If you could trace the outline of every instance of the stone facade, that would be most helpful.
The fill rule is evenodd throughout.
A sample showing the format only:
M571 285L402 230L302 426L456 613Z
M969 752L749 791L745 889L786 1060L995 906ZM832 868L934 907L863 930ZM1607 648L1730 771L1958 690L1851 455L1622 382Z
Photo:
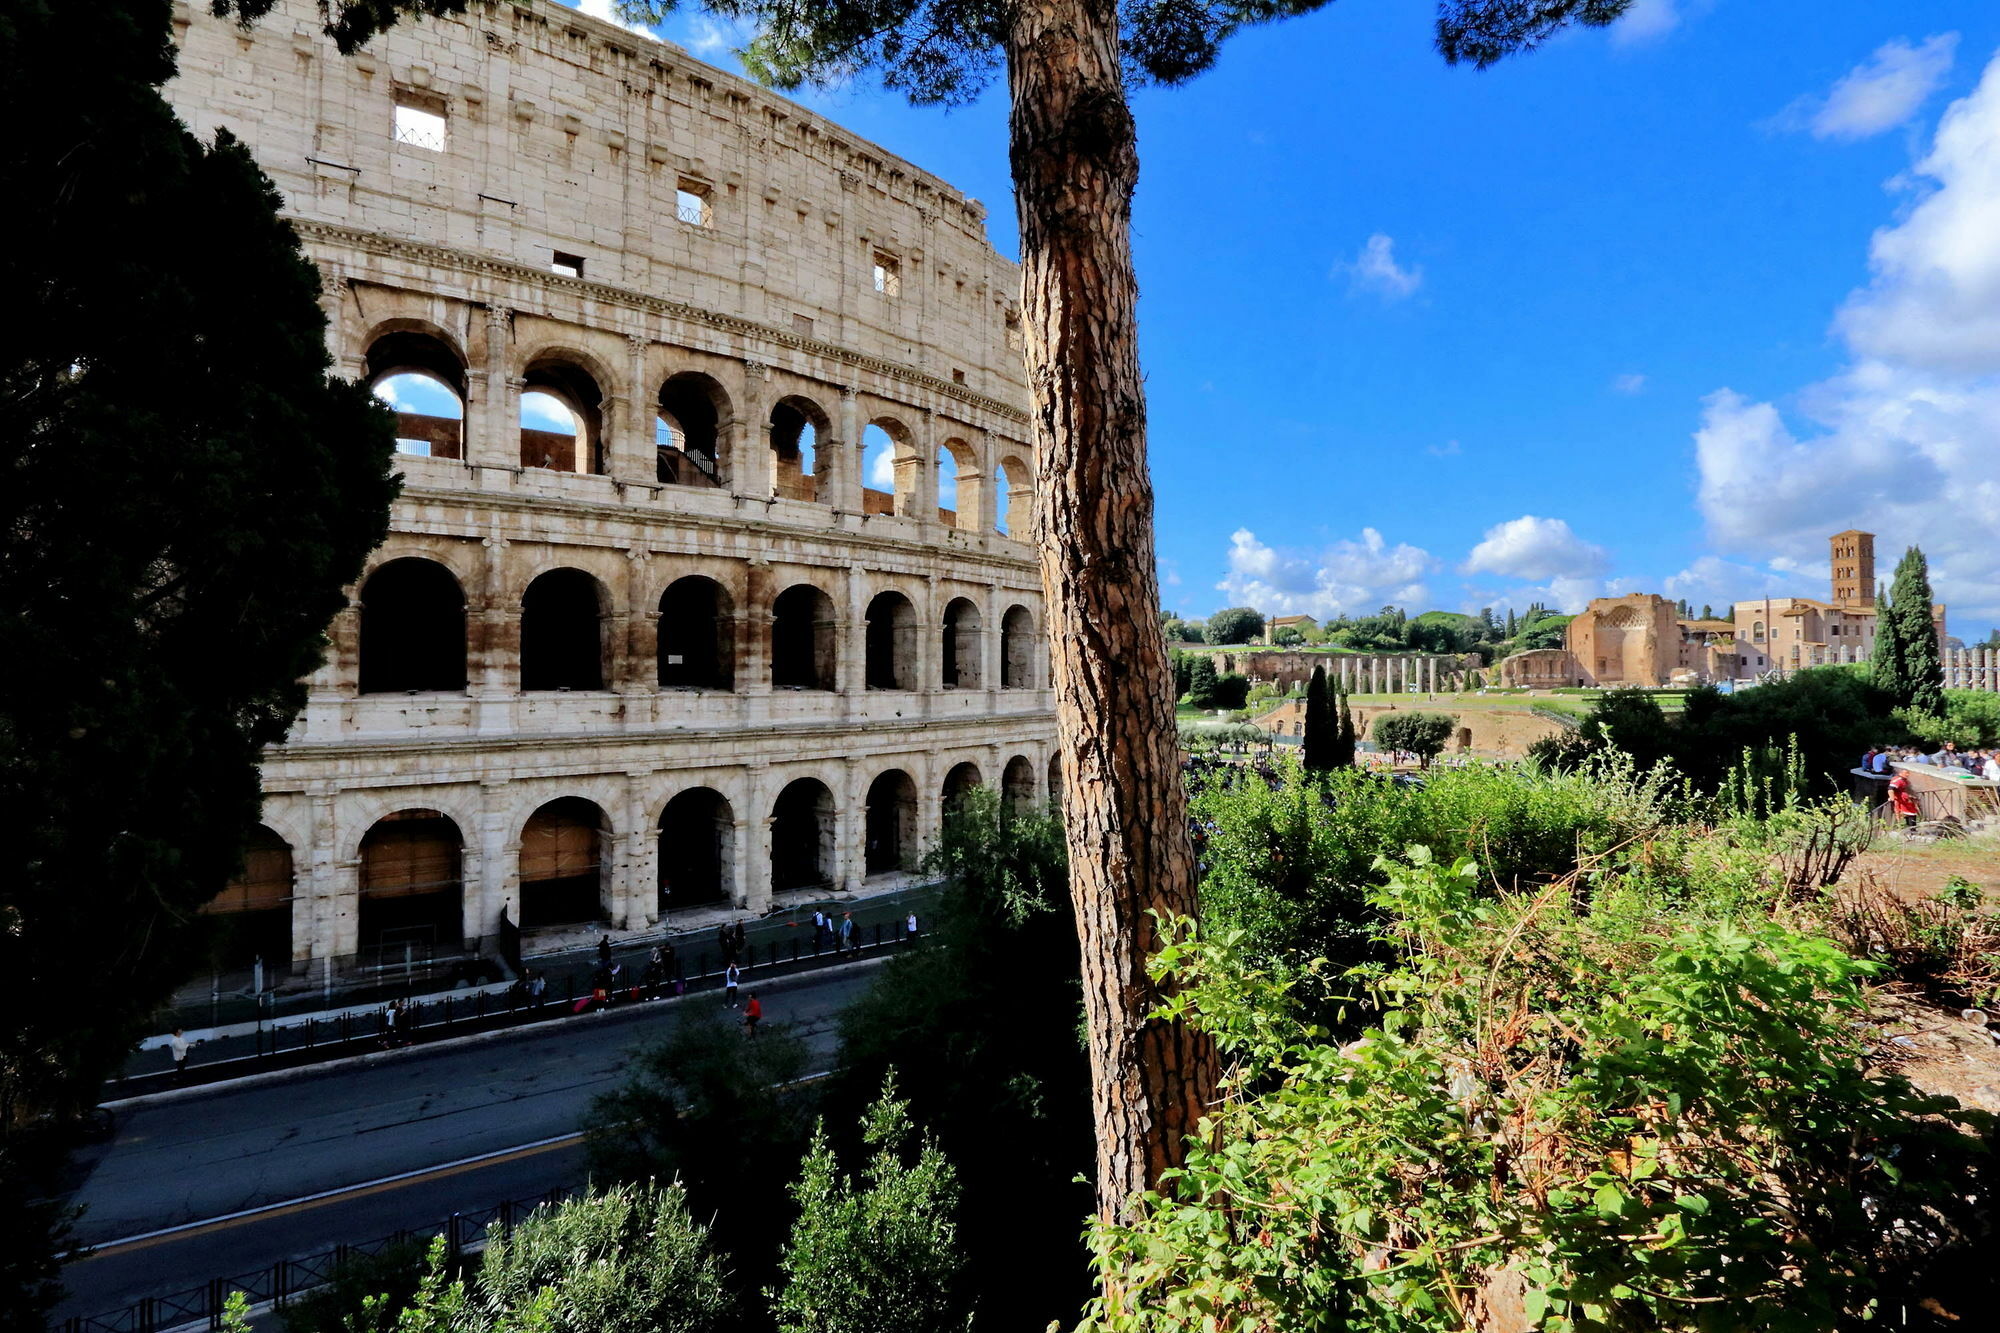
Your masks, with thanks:
M1268 684L1288 691L1308 683L1315 666L1325 668L1330 685L1337 683L1351 693L1405 693L1415 690L1427 693L1467 688L1478 659L1471 655L1331 653L1281 649L1243 652L1213 652L1210 657L1218 673L1237 673L1257 684Z
M331 629L332 649L294 734L264 761L265 823L246 878L218 901L256 927L260 954L313 975L403 951L490 948L501 925L645 930L686 905L765 910L776 893L847 890L911 864L957 788L983 781L1022 801L1049 795L1055 750L1038 569L1028 546L1034 488L1011 267L986 242L980 204L815 115L678 51L549 2L474 3L462 18L406 22L355 58L337 55L310 0L291 0L250 30L177 5L181 71L168 96L198 134L229 128L269 172L324 279L331 347L341 373L376 384L416 376L446 407L397 407L405 484L387 539ZM894 491L864 485L863 440L872 425L890 440ZM568 412L569 433L522 419L525 395L541 394Z

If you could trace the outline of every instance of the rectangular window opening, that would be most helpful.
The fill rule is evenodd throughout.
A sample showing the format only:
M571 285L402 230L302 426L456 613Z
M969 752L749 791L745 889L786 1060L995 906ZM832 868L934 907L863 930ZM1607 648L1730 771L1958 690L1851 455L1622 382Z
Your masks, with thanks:
M679 221L693 226L708 227L712 221L710 190L698 182L682 179L676 188L676 215Z
M581 279L584 274L584 261L582 257L557 250L553 252L551 268L553 272Z
M964 370L960 369L952 369L952 380L954 384L962 385L966 383L966 375Z
M815 324L812 317L802 314L795 313L792 318L794 332L805 337L813 337Z
M879 251L874 254L873 269L873 286L875 291L889 297L897 297L900 293L900 265L895 257Z
M447 120L443 101L399 93L394 111L394 138L397 143L439 153L445 152Z

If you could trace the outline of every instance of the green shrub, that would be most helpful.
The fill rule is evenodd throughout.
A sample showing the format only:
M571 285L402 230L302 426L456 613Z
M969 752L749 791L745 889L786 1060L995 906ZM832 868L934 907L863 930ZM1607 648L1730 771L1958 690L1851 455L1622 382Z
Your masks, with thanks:
M536 1212L488 1243L476 1287L480 1302L495 1312L527 1310L546 1292L552 1316L546 1333L710 1333L726 1326L735 1309L722 1261L710 1244L708 1230L690 1215L685 1191L678 1185L613 1186Z
M1916 1296L1926 1266L1954 1243L1983 1240L1977 1211L1989 1190L1991 1118L1924 1095L1869 1062L1860 963L1831 943L1751 913L1738 918L1703 892L1678 905L1654 901L1644 887L1581 904L1564 886L1493 896L1469 861L1443 865L1420 852L1368 896L1393 960L1353 974L1380 1008L1363 1039L1337 1047L1305 1015L1288 983L1263 971L1234 934L1180 932L1155 961L1179 983L1168 1008L1215 1034L1234 1072L1181 1171L1169 1172L1129 1227L1100 1228L1097 1244L1117 1283L1102 1294L1086 1327L1111 1333L1253 1328L1263 1333L1441 1333L1494 1325L1570 1333L1595 1330L1809 1333L1850 1327Z

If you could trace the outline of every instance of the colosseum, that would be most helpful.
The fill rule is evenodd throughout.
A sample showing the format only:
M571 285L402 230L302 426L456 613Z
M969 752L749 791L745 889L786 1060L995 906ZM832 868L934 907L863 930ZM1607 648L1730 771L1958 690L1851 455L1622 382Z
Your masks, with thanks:
M755 85L549 0L474 1L464 18L407 23L351 59L336 53L310 0L292 0L248 30L178 0L176 108L197 133L234 132L272 178L321 276L338 371L369 383L397 413L402 490L387 539L350 595L293 735L265 756L263 821L244 876L219 898L230 956L317 981L407 956L492 952L511 921L527 932L654 929L683 909L766 911L775 903L893 881L924 848L953 792L983 782L1017 803L1046 797L1055 761L1038 572L1026 536L1035 493L1013 269L985 239L983 207L942 181Z

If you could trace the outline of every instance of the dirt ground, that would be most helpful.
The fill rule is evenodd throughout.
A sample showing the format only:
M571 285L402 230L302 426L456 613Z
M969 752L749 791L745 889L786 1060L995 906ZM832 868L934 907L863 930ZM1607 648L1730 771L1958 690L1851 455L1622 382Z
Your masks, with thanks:
M1942 1007L1919 995L1884 986L1871 994L1871 1015L1880 1028L1884 1061L1924 1091L1956 1098L1961 1104L2000 1115L2000 1008L1967 1018L1963 1009ZM1898 837L1887 838L1855 860L1844 879L1870 875L1901 899L1912 902L1934 897L1955 875L1981 887L1987 911L2000 912L2000 829L1988 829L1966 838L1930 843L1909 842Z

